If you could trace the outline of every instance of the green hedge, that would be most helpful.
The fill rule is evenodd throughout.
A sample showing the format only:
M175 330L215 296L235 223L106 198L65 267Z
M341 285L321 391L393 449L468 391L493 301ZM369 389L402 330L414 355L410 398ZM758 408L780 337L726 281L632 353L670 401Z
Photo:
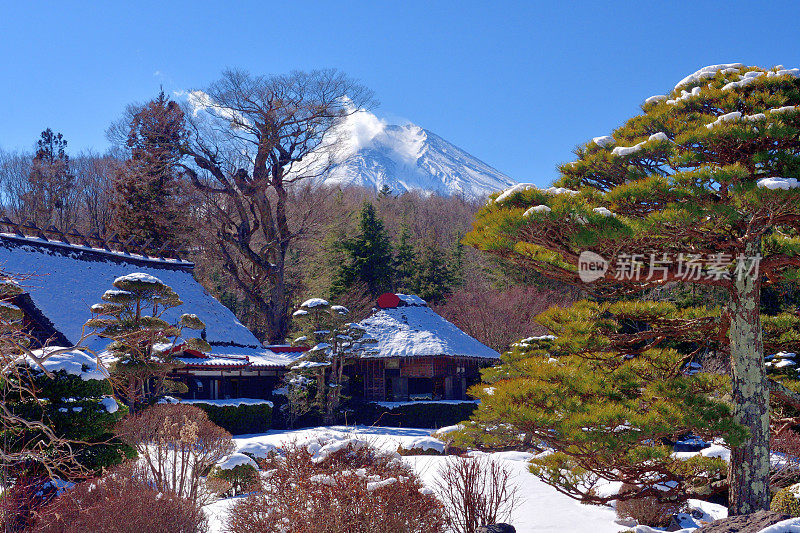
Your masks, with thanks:
M433 402L420 402L391 407L384 407L375 403L365 403L355 408L354 412L356 419L359 424L394 427L438 428L453 425L468 419L477 408L478 404L473 402L467 402L454 404Z
M253 433L262 433L270 429L272 425L272 408L270 404L263 404L231 406L224 406L202 403L198 401L191 404L204 410L208 415L210 420L217 425L225 429L234 435Z
M98 472L103 468L112 466L137 455L132 448L122 443L114 436L113 429L118 420L127 413L127 408L119 402L117 411L110 413L103 404L104 399L111 396L113 392L109 381L92 379L84 380L79 376L60 370L52 372L52 377L48 377L39 368L31 368L31 374L37 393L37 401L30 398L8 398L5 405L11 412L27 420L44 420L48 427L58 436L72 441L71 448L78 463L90 470ZM21 431L17 428L5 431L0 428L0 440L11 450L17 450L31 442L41 440L36 430Z

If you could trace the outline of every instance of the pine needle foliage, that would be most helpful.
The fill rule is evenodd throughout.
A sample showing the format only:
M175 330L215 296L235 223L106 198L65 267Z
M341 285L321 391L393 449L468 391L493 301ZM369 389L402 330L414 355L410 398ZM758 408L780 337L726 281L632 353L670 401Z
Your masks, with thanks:
M183 313L175 324L164 319L165 311L179 306L183 303L173 289L154 276L142 273L132 273L115 279L113 287L102 295L103 302L91 306L93 317L87 323L87 327L98 329L98 336L113 340L105 349L113 356L112 377L121 388L128 406L133 409L153 402L160 396L170 391L181 392L180 384L167 379L167 375L182 364L171 356L171 349L177 346L185 330L201 330L206 327L197 315ZM185 339L185 347L207 352L212 349L204 340L198 338Z
M598 293L637 291L674 282L717 287L726 297L722 316L726 347L731 359L733 420L748 427L750 438L732 450L730 512L735 515L769 507L769 425L768 392L759 304L763 285L798 278L800 247L796 238L800 219L800 71L778 67L766 69L735 64L710 68L682 81L668 94L647 99L641 112L606 137L598 137L576 148L577 161L562 165L556 186L545 190L523 185L490 199L479 215L465 242L526 269L569 282L578 283L581 253L592 252L606 259L608 268L598 280L584 287Z
M347 383L346 366L351 365L355 359L368 352L371 345L376 343L375 339L368 336L365 329L357 324L348 321L349 310L341 305L333 305L319 297L304 302L294 314L296 320L304 324L303 334L294 341L294 345L312 345L311 349L294 363L286 377L289 388L289 409L297 413L304 413L313 410L321 414L326 424L336 423L341 415L341 407L348 398L345 393Z
M698 351L715 347L707 338L719 323L712 310L682 310L666 302L630 302L602 303L582 301L569 308L553 308L536 318L555 334L525 339L503 356L502 365L484 370L482 383L469 391L482 401L465 434L486 447L519 446L521 441L553 451L532 460L532 471L557 490L588 503L607 503L611 500L656 497L664 500L685 498L709 487L727 467L722 460L699 457L688 461L674 457L672 444L689 433L710 440L721 437L734 446L744 442L748 430L733 421L727 397L731 386L726 375L695 372L692 359ZM598 490L604 483L622 483L631 487L626 495L609 494Z

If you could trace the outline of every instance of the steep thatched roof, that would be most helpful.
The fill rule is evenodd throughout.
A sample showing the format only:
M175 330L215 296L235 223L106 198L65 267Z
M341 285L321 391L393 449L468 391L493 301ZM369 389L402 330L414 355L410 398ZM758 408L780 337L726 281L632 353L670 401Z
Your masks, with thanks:
M429 308L426 302L417 296L385 294L378 299L379 309L369 317L358 324L366 329L366 334L377 340L377 344L369 347L371 354L366 357L406 357L441 356L472 357L486 359L498 359L500 354L467 334Z
M232 312L211 296L193 277L193 263L171 259L160 259L50 241L43 239L0 233L0 267L4 272L23 278L22 284L26 292L18 302L42 332L49 330L59 345L72 344L81 337L83 324L91 317L90 306L101 301L101 295L112 287L112 283L117 277L134 272L142 272L157 277L177 292L184 304L167 312L165 318L172 321L185 312L196 314L206 325L206 338L212 346L262 349L261 345L254 335L236 319ZM88 344L91 349L102 349L107 341L95 338Z

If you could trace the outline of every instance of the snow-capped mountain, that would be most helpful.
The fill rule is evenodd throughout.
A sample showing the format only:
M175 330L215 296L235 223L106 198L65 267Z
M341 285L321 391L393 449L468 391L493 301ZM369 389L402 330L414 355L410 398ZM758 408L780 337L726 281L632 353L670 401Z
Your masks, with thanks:
M355 185L369 187L379 190L386 186L396 193L414 190L445 195L461 195L472 200L516 184L514 180L437 135L414 124L391 125L367 111L360 111L348 117L335 133L342 136L344 148L338 148L332 167L323 180L327 185Z

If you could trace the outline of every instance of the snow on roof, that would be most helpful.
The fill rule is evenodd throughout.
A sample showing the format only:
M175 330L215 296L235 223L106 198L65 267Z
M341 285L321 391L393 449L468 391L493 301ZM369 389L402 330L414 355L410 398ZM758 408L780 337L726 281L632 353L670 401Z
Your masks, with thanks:
M95 380L101 381L108 378L108 372L102 365L98 365L98 362L96 358L78 350L70 351L50 356L42 365L50 372L64 371L68 374L78 376L84 381ZM62 348L54 346L50 346L44 349L33 350L33 354L38 357L42 357L45 351L51 353ZM33 360L29 360L30 366L38 366Z
M303 351L282 351L280 347L276 347L276 351L266 348L222 346L213 347L212 352L205 357L175 357L189 368L210 366L222 367L251 368L249 369L284 367L303 355Z
M366 330L366 335L375 339L378 343L370 346L370 354L366 357L409 357L442 355L498 359L500 354L471 337L428 307L425 301L417 296L398 294L401 304L394 308L380 309L372 315L357 324Z
M83 324L91 317L90 306L99 302L106 291L113 290L112 283L119 277L134 273L156 277L171 287L185 303L166 312L163 318L174 322L185 312L195 313L206 325L206 340L212 344L230 344L260 348L260 344L253 334L234 317L233 313L212 297L193 277L193 263L155 260L90 248L49 242L39 239L0 234L0 268L9 273L24 278L22 284L36 307L69 342L76 342L81 336ZM108 341L94 337L87 343L91 349L102 350Z

